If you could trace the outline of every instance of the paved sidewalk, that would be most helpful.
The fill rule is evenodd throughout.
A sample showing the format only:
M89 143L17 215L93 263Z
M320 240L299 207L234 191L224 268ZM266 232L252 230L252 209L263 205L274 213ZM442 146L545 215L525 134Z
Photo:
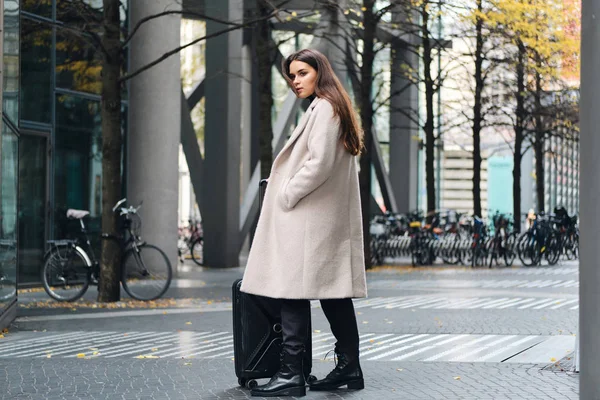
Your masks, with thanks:
M63 400L96 399L172 399L176 400L193 399L219 400L224 399L250 399L248 391L239 387L233 371L233 361L220 359L186 360L121 359L108 361L81 359L63 360L29 359L15 359L8 363L2 362L0 390L2 399ZM306 399L363 399L376 400L399 399L415 400L454 399L488 400L510 399L521 400L557 400L578 399L578 378L571 374L542 371L539 365L443 363L366 362L363 366L367 387L362 391L308 392ZM321 378L333 365L329 363L316 362L312 372Z
M366 386L363 391L308 392L306 399L400 399L415 400L578 399L579 375L572 372L572 352L577 324L577 268L567 265L554 268L501 269L429 268L381 268L368 274L370 299L356 301ZM135 303L126 299L116 308L100 308L95 302L95 287L86 296L86 302L70 305L44 302L49 298L42 292L31 291L20 294L19 316L0 343L0 399L64 400L77 399L250 399L248 391L238 386L232 359L231 332L231 283L243 275L243 268L219 270L186 266L167 294L169 298L152 305ZM313 310L313 336L321 348L315 351L313 373L322 378L333 366L332 360L322 360L323 353L333 347L334 340L321 310ZM146 353L152 358L137 358Z

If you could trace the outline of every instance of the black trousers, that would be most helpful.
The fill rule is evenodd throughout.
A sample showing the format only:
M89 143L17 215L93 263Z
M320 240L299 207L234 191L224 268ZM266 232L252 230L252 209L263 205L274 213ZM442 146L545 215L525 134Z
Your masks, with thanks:
M353 357L358 356L359 348L359 339L358 330L355 312L352 301L349 297L345 299L338 299L320 300L321 306L330 325L331 330L336 339L336 349ZM310 311L311 313L309 300L296 300L284 299L282 302L281 314L283 341L283 348L290 354L296 355L303 351L306 343L310 335L309 331Z

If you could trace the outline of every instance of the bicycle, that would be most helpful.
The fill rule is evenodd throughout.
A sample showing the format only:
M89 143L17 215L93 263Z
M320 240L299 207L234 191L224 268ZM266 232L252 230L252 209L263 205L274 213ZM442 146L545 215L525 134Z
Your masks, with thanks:
M117 241L121 254L121 283L126 293L134 299L147 301L159 298L168 290L172 279L172 267L165 253L156 246L143 242L138 234L142 222L138 213L141 204L137 207L121 207L127 200L122 198L113 208L113 212L118 212L121 224L120 235L101 234L101 239ZM44 258L44 265L41 272L43 286L48 295L57 301L75 301L84 295L91 283L97 284L100 278L99 262L95 256L83 219L89 215L89 211L69 209L66 218L80 220L80 233L75 240L48 240L50 248Z
M179 227L178 248L178 254L180 262L183 263L186 255L190 252L192 260L198 265L203 266L203 235L201 223L198 221L194 221L190 219L187 227Z

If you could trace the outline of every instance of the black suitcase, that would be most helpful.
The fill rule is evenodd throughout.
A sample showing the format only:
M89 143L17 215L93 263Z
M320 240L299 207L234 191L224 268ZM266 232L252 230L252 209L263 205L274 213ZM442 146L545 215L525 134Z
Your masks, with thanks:
M234 281L232 289L234 357L235 371L239 384L250 389L257 386L256 379L270 378L279 370L280 362L280 355L282 344L282 334L280 314L281 306L280 300L240 292L242 279ZM316 378L309 376L312 367L312 351L311 326L310 323L304 363L305 375L309 381ZM262 180L260 184L259 199L261 208L266 180Z

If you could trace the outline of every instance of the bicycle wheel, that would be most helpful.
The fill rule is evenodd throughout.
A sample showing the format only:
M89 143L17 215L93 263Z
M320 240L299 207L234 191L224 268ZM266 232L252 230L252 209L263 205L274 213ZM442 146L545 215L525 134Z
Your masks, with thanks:
M505 239L503 244L504 256L504 260L507 267L511 267L513 264L516 257L517 249L516 245L517 239L517 234L513 232L513 233L509 234L507 238Z
M518 239L517 245L518 255L523 265L528 266L533 266L538 264L541 258L541 244L535 235L530 232L527 232Z
M197 238L191 246L191 255L193 260L197 265L202 266L203 264L203 238Z
M54 299L60 301L74 301L80 298L87 290L90 283L91 273L91 269L81 251L69 246L60 246L53 249L46 258L41 274L43 286L48 295Z
M172 270L171 265L165 253L155 245L144 244L135 248L130 248L124 255L122 267L122 282L124 290L134 299L146 301L159 298L168 290L172 277Z
M561 251L560 250L560 241L558 237L555 233L551 233L547 240L547 243L545 253L546 260L547 260L549 265L556 265L559 260Z

